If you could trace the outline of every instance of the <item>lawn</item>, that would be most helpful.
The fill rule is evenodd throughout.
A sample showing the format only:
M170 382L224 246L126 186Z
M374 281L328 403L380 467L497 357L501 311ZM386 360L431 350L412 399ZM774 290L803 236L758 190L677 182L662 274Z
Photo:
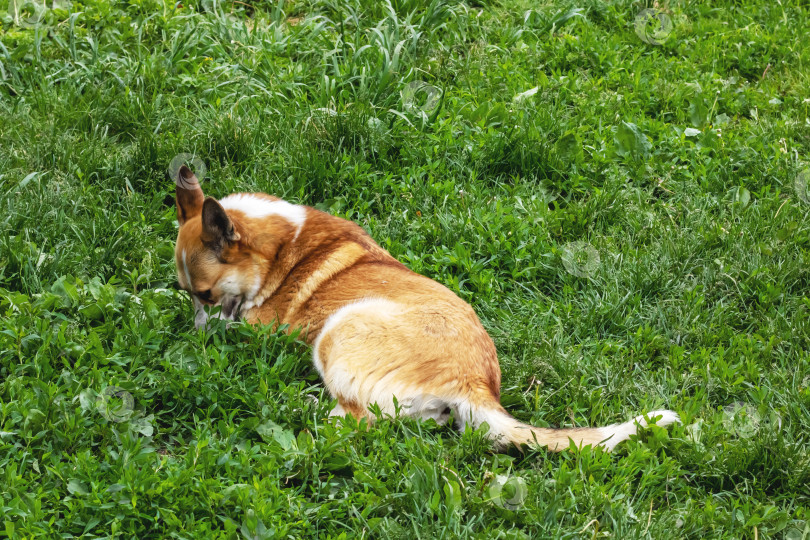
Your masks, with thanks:
M545 538L810 538L810 36L810 6L803 0L629 2L625 0L523 1L333 0L51 1L0 0L0 537L16 538ZM494 452L483 433L407 419L382 419L373 425L325 422L331 406L305 346L286 333L242 325L195 331L190 299L175 287L173 251L177 228L170 171L189 162L212 197L251 190L268 192L357 222L407 266L442 283L473 305L497 346L503 371L503 405L516 417L540 426L605 425L662 407L677 410L684 425L648 430L609 454L599 450Z

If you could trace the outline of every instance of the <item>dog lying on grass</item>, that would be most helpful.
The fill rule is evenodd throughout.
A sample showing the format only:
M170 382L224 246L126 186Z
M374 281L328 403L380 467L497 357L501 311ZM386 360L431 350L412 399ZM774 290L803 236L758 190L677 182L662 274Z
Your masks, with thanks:
M514 419L500 404L500 369L494 344L471 307L443 285L409 270L382 248L358 225L311 208L292 204L266 194L233 194L219 201L205 197L193 172L183 165L177 176L176 200L179 231L175 253L179 284L191 294L195 308L195 325L204 326L209 315L204 306L220 306L219 317L231 320L242 318L252 324L283 324L302 329L305 341L312 346L313 362L331 395L338 401L331 415L351 415L359 419L369 416L368 406L376 403L382 412L394 415L396 410L395 400L406 415L445 422L453 412L458 426L489 424L488 436L501 448L509 444L537 446L560 452L571 444L600 446L610 451L657 417L657 425L664 426L680 421L677 414L668 410L655 411L627 422L603 427L560 429L537 428Z

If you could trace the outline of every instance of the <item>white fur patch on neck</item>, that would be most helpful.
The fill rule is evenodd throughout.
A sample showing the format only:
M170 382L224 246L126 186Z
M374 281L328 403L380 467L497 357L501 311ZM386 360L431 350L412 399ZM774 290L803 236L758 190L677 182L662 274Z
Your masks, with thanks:
M226 197L219 201L223 208L227 210L239 211L251 218L264 218L272 215L284 218L296 227L296 232L294 240L298 237L306 219L306 208L302 206L292 204L282 200L273 201L250 194L234 194Z

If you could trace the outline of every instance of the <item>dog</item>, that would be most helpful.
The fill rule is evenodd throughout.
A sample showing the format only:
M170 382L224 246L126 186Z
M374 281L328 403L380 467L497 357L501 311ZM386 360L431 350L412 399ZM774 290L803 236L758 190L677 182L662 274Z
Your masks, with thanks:
M196 176L184 165L176 178L176 202L179 230L175 252L178 282L193 298L196 326L205 326L211 310L206 307L220 306L218 316L228 320L243 319L252 324L279 325L300 329L304 340L311 346L314 364L336 404L330 415L374 419L367 408L375 403L384 414L402 413L419 418L446 422L453 413L458 427L489 425L488 436L500 450L509 445L541 447L556 451L588 445L600 446L609 451L655 419L660 427L681 421L676 413L668 410L654 411L626 422L602 427L554 429L534 427L515 419L500 404L500 369L495 347L471 306L440 283L411 271L377 244L359 225L309 207L296 205L262 193L232 194L220 200L205 197Z

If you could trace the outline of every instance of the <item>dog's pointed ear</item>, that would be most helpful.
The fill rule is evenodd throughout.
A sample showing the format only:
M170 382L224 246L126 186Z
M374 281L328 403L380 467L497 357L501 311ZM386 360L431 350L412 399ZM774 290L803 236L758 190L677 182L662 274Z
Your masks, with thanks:
M176 187L176 202L178 223L182 226L187 220L197 216L202 212L203 202L205 198L198 180L194 174L186 165L182 165L179 170L175 179Z
M202 233L201 238L204 243L212 248L217 252L221 252L224 246L239 241L240 235L236 230L233 222L218 201L210 197L204 199L202 210Z

